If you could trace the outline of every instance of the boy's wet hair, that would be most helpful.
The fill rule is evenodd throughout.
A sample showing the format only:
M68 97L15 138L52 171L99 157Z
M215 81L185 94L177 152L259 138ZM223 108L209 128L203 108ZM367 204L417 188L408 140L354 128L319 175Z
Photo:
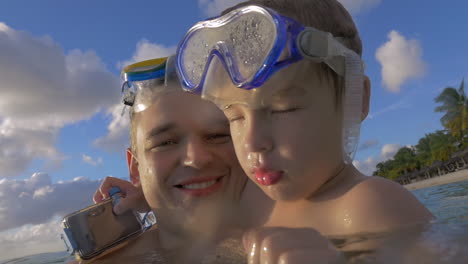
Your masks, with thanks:
M254 4L272 9L283 15L294 19L305 26L312 27L322 31L331 33L335 37L339 37L342 44L354 51L360 56L362 56L362 43L358 31L352 18L348 11L344 8L342 4L335 0L252 0L240 3L223 11L222 14L225 14L237 8ZM321 79L326 78L335 88L335 99L337 107L341 107L341 102L344 90L344 80L335 73L325 64L321 62L319 75Z

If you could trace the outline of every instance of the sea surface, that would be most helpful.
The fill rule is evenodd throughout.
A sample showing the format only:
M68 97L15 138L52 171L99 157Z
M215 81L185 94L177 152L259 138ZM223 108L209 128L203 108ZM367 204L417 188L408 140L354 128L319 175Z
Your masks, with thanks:
M393 246L388 247L383 254L387 254L385 263L468 263L468 253L465 253L468 243L468 180L425 188L412 191L415 195L437 218L423 233L422 237L412 244L409 244L407 239L399 241ZM67 252L57 252L55 253L46 253L23 257L1 262L0 264L42 264L65 263L73 259ZM372 260L363 260L362 263L373 263Z

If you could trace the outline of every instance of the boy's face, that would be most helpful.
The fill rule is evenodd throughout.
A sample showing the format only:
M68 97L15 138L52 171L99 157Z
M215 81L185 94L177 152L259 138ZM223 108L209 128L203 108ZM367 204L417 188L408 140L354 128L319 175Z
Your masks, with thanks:
M182 92L172 92L168 94L159 96L156 102L147 109L136 116L136 140L137 152L134 158L133 171L137 171L147 201L151 208L157 210L157 214L163 213L171 216L175 223L181 222L189 226L193 220L197 222L210 222L223 213L220 210L239 199L247 179L240 168L232 145L228 123L221 111L209 102L201 100L199 96Z
M340 108L335 106L335 89L326 75L319 76L321 70L319 65L303 60L288 67L278 72L261 87L263 93L268 93L270 99L255 107L240 103L233 104L223 110L230 122L233 141L237 155L244 170L251 179L259 185L268 196L275 200L295 200L309 197L328 179L336 173L342 165L342 116ZM233 88L242 93L241 89Z

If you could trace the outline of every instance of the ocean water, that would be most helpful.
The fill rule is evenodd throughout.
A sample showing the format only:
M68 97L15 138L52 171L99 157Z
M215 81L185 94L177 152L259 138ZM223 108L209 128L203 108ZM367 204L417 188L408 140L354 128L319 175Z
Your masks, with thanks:
M398 235L383 251L378 253L378 257L379 261L375 261L375 256L357 258L351 263L437 263L464 264L468 263L468 250L466 250L468 243L468 180L458 182L421 189L412 191L419 200L438 218L415 237L408 234ZM18 258L6 261L0 262L0 264L41 264L66 263L74 258L65 252L58 252L56 253L46 253Z

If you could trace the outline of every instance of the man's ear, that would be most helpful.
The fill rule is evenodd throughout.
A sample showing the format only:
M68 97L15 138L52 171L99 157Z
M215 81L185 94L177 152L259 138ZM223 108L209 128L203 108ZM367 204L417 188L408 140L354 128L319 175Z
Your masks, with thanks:
M129 147L126 151L127 162L130 178L131 181L133 185L139 187L141 186L139 170L138 165L138 161L136 158L136 157Z
M364 78L363 91L362 105L361 122L365 120L368 115L370 106L371 85L370 79L365 74Z

